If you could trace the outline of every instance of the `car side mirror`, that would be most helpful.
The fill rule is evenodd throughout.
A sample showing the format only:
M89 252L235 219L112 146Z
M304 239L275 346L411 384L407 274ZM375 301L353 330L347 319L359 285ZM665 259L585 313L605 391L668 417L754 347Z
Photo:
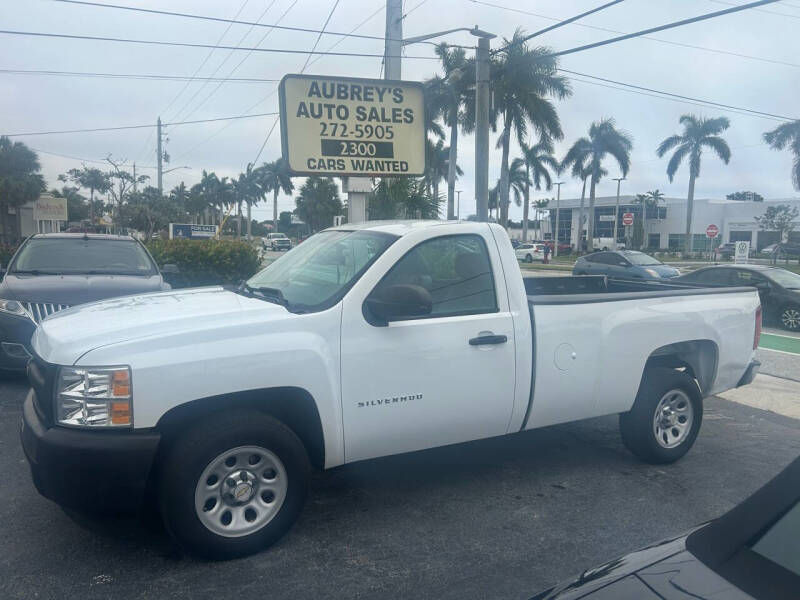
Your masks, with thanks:
M364 316L370 324L377 326L385 326L392 321L424 316L430 314L432 309L432 299L430 293L422 286L410 284L397 284L393 285L380 286L373 291L364 302Z
M765 281L759 281L757 282L756 282L755 286L760 294L764 294L769 293L771 288L769 283Z
M162 274L178 274L180 271L177 265L169 263L171 264L166 264L162 265L160 270Z

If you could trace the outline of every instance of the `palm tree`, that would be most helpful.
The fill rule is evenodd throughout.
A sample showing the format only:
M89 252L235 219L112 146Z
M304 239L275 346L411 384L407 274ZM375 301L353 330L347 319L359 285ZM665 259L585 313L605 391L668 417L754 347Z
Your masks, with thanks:
M674 147L675 151L667 164L667 175L671 183L683 159L688 156L689 166L689 188L687 198L686 229L684 244L684 257L692 252L693 243L691 229L692 222L695 181L700 175L701 159L703 147L707 147L713 150L725 164L729 163L731 155L730 149L727 143L719 134L729 128L730 122L726 117L706 118L687 114L681 116L679 121L683 128L682 134L675 134L663 140L656 150L658 156L662 157Z
M9 242L10 237L7 233L7 220L10 207L18 207L29 201L34 200L46 189L43 176L39 172L40 166L37 154L22 142L12 142L10 138L0 135L0 233L4 242ZM17 210L17 220L22 211Z
M800 120L785 123L770 131L763 134L763 138L770 146L773 150L783 150L788 144L793 154L793 163L791 175L792 182L795 189L800 190Z
M647 208L650 207L657 209L666 194L657 189L646 192L646 196L647 200L643 208L642 225L645 239L648 235L646 226ZM643 247L649 247L649 240L646 238L643 242Z
M282 191L286 194L291 194L294 188L288 168L288 166L283 158L280 158L275 161L263 164L259 169L259 183L264 192L273 191L273 231L277 231L278 214L277 203L278 194Z
M552 155L553 150L552 143L548 138L543 138L540 142L530 147L522 145L528 183L525 190L525 203L523 209L523 223L522 242L527 241L530 188L530 184L534 184L535 190L540 191L544 181L546 191L552 188L552 179L547 167L557 173L560 169L559 163Z
M541 212L546 210L550 203L552 199L541 199L534 201L535 213L535 222L537 226L536 228L538 232L538 237L540 240L543 236L541 229L542 229L541 222L542 221L541 216L542 218Z
M296 205L295 214L309 225L312 232L329 227L333 222L333 217L342 214L343 208L336 183L329 177L312 176L307 178L299 190L299 194L295 200Z
M255 169L253 163L248 163L244 174L240 175L240 179L244 176L246 194L245 195L245 201L247 208L247 240L250 241L252 237L252 206L263 198L264 192L261 186L260 177L257 169Z
M624 178L630 169L630 153L633 144L632 137L626 132L616 129L614 119L608 118L591 124L588 137L579 138L568 151L566 156L562 163L563 167L573 165L573 175L575 171L575 165L581 165L578 169L578 173L583 173L583 168L587 168L590 185L589 215L587 233L587 247L590 251L593 247L595 193L597 184L607 172L602 166L602 162L607 155L615 159Z
M90 190L89 215L90 221L93 227L95 222L95 202L94 200L95 192L104 193L108 192L112 186L111 173L106 173L98 169L84 166L80 169L74 168L64 174L58 176L59 181L65 182L69 180L81 188Z
M399 218L422 219L438 219L440 207L441 203L441 197L430 195L425 179L402 178L382 178L374 188L369 199L368 207L370 219L395 219Z
M436 76L426 82L427 91L432 103L432 109L450 129L449 142L448 175L447 220L455 219L455 182L457 174L458 142L459 125L467 132L471 131L474 120L474 110L470 111L471 101L474 96L474 61L467 59L463 48L450 48L445 42L437 45L435 51L441 62L445 77Z
M562 99L571 94L568 80L557 72L558 59L550 56L552 49L544 47L530 48L522 40L524 33L518 29L511 40L504 40L508 47L492 65L495 109L492 116L494 122L501 115L503 126L500 138L502 150L500 199L501 223L505 225L508 216L509 196L509 150L512 131L521 145L525 142L530 124L540 138L559 140L564 136L554 104L547 97Z

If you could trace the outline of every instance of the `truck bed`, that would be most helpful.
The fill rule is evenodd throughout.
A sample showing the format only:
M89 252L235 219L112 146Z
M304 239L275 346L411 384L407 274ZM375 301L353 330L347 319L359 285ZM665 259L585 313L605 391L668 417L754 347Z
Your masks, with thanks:
M674 296L712 294L739 293L745 291L754 291L749 287L712 287L673 282L622 280L610 279L603 275L589 275L585 276L525 277L523 279L529 304L575 304L605 302Z

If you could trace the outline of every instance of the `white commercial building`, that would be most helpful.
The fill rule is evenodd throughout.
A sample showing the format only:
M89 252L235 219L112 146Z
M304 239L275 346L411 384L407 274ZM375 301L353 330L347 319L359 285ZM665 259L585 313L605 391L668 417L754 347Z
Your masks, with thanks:
M780 241L778 231L762 231L754 217L763 215L767 207L782 204L800 209L800 198L766 200L762 202L734 201L723 199L695 199L692 224L693 246L696 250L709 249L710 243L705 231L711 225L716 225L719 231L717 243L741 241L751 241L751 248L758 249ZM686 198L664 198L657 209L653 207L648 209L645 224L645 247L652 249L682 249L686 224ZM558 239L578 247L580 197L560 200ZM616 196L595 198L595 238L613 238ZM624 242L626 233L622 221L623 213L633 213L635 221L642 219L642 207L634 202L635 196L620 196L618 232L618 242ZM795 230L789 236L790 241L800 243L800 216L795 221ZM589 211L589 201L586 197L584 211L583 238L584 240ZM555 224L556 207L550 205L551 221Z

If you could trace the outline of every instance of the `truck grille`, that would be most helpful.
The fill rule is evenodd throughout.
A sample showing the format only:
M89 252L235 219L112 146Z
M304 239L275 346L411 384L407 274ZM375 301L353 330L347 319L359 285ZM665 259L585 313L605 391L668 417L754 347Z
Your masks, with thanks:
M42 303L29 303L22 303L36 323L40 323L44 318L56 312L69 308L71 306L66 304Z

